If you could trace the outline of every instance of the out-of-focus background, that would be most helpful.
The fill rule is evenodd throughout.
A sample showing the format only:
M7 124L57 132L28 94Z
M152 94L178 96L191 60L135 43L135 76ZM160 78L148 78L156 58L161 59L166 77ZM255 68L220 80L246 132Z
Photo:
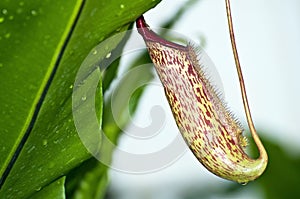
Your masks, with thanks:
M257 0L245 1L231 0L232 12L237 45L243 70L250 106L255 124L269 152L270 160L266 173L259 179L244 186L217 177L210 173L193 157L192 153L188 150L171 165L155 172L140 174L127 173L111 169L109 174L111 183L108 194L109 198L134 199L221 198L280 198L300 194L296 187L300 185L300 135L299 118L300 86L299 82L300 68L300 1L296 0L281 1L267 0L263 1ZM247 129L233 57L229 37L224 1L210 0L199 0L188 9L172 29L203 45L206 52L214 63L221 78L227 103L232 111ZM130 124L120 139L118 147L123 150L132 153L149 153L154 152L168 144L179 133L159 82L157 78L147 87L133 120L136 126L147 126L151 121L150 113L153 107L158 106L164 110L166 120L158 133L152 137L143 140L133 138L130 134L139 134L132 131ZM189 1L169 0L164 0L155 8L144 15L150 27L161 27L172 15ZM122 62L126 66L126 59Z

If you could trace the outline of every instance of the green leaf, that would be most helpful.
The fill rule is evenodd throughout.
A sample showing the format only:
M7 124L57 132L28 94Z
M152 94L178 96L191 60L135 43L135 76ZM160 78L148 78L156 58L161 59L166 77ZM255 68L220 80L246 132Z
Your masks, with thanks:
M0 58L1 62L0 66L1 128L0 134L1 140L1 183L0 198L20 198L29 197L38 190L69 171L91 156L82 144L77 134L72 115L72 88L77 71L84 59L95 45L106 38L119 31L128 28L129 24L145 11L156 5L160 1L145 1L141 0L131 1L119 0L81 1L54 2L50 0L39 2L33 0L24 2L2 1L0 7L6 9L4 19L0 18L1 49ZM102 55L113 50L119 43L111 43L103 50ZM98 85L98 92L96 102L102 104L101 85ZM101 110L98 110L97 116L101 119Z
M65 3L58 2L54 5L50 0L39 2L33 1L19 2L1 1L0 5L2 22L0 25L0 40L1 44L0 53L0 93L1 108L0 117L1 117L0 124L1 127L0 136L1 155L0 160L0 175L2 175L13 156L22 139L31 126L30 122L34 116L36 108L43 94L43 92L54 68L57 60L69 33L76 18L76 14L79 12L81 1L69 1ZM60 20L57 20L58 16Z
M33 199L65 199L65 190L64 185L65 181L65 177L61 177L61 178L46 186L42 189L34 194L29 198Z

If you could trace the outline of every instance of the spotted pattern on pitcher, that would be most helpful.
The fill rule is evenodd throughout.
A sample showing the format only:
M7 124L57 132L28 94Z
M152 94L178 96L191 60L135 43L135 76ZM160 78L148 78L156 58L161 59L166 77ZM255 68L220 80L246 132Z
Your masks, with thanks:
M192 47L188 46L185 51L181 51L165 47L158 43L149 42L147 43L149 50L150 56L155 65L158 74L164 87L167 98L177 124L185 140L193 152L200 162L206 162L205 165L210 171L223 163L217 160L234 162L238 162L244 155L243 149L239 147L242 129L238 123L225 108L215 91L204 76L200 66L195 67L195 63L193 63L189 60L196 60L196 56ZM226 156L228 152L232 153L230 157ZM221 174L226 175L227 169ZM234 169L228 167L229 170ZM226 151L228 147L229 151Z
M170 42L159 37L147 27L142 17L141 21L137 22L139 30L145 41L148 48L149 54L158 74L164 88L166 97L168 101L178 127L183 137L196 158L209 170L213 173L223 178L243 183L256 179L261 173L262 162L250 158L244 151L245 139L242 134L243 130L239 123L228 110L213 87L203 71L195 49L191 45L183 46Z

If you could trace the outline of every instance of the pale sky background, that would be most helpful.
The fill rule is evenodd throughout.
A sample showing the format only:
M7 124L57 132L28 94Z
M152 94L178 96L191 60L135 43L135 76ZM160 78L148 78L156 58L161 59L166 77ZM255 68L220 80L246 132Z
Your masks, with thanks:
M299 125L300 101L300 86L299 82L300 68L300 0L281 1L277 0L231 0L236 40L244 75L253 118L257 129L262 130L266 137L285 146L287 150L296 154L300 154L300 129ZM246 122L243 110L238 82L233 59L227 25L224 0L201 0L187 12L173 29L183 34L198 44L202 34L205 38L207 43L205 50L215 65L222 79L226 101L231 110L240 120L247 130ZM137 175L111 170L110 175L112 190L120 193L122 199L136 199L140 198L155 199L176 199L181 190L188 189L191 184L198 188L225 186L232 183L221 179L208 172L193 156L188 149L182 157L170 166L157 172ZM135 124L139 126L147 126L150 121L150 109L156 105L163 109L167 119L157 135L147 140L141 140L125 135L121 137L119 144L120 149L133 153L145 153L154 152L168 144L179 133L161 87L157 78L154 84L149 86L142 100L134 120ZM164 0L155 8L145 14L146 22L152 27L158 27L171 16L173 12L187 1L181 0ZM238 194L229 198L264 198L259 191L249 185ZM220 195L212 198L222 198ZM130 127L126 130L130 132Z

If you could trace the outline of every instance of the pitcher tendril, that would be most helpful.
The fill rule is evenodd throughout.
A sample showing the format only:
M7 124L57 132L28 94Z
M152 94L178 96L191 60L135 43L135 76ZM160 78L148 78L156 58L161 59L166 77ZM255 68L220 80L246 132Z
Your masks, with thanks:
M136 22L139 33L141 34L147 46L149 54L164 88L165 94L180 132L189 147L199 162L216 175L226 179L236 181L240 183L246 183L259 177L264 171L267 165L267 154L255 130L251 117L246 95L245 88L239 63L236 51L235 43L232 44L242 92L242 97L244 104L247 119L251 133L260 153L259 158L255 159L250 158L245 152L246 140L242 134L243 130L240 124L226 106L206 75L203 69L203 65L198 58L196 49L190 45L184 46L165 40L152 31L141 16ZM233 42L234 40L229 3L227 0L226 5L231 38Z
M244 81L241 67L237 50L234 33L231 13L230 0L225 0L226 6L227 19L228 23L230 37L235 63L237 72L239 79L240 86L243 104L249 129L254 140L256 144L260 154L259 159L264 162L266 168L268 160L268 156L266 151L255 129L250 110Z

